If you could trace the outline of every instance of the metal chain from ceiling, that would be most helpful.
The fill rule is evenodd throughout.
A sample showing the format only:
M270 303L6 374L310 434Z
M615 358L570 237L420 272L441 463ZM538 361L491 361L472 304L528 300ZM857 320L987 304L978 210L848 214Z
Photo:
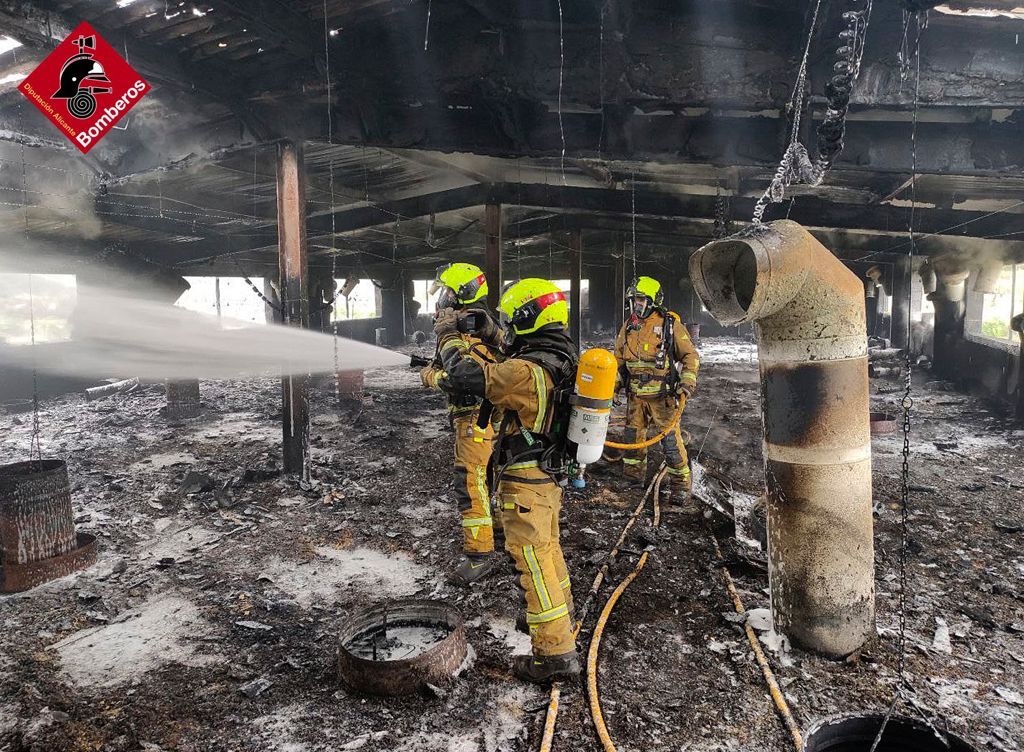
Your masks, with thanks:
M832 77L826 85L825 92L827 103L825 115L817 130L817 157L812 161L805 146L799 140L802 112L807 94L807 73L810 51L820 12L821 0L817 0L812 16L807 41L790 104L792 115L790 142L766 190L755 206L753 217L754 225L761 224L767 204L781 202L789 185L797 183L819 186L843 149L848 109L854 85L859 75L872 8L872 0L851 0L856 9L846 11L841 15L847 26L839 35L841 46L837 48Z
M912 367L911 341L912 327L909 314L907 320L907 343L904 359L904 382L901 403L902 413L902 460L900 482L900 502L899 593L897 674L895 695L869 751L876 752L883 738L886 728L898 706L906 699L908 690L912 689L906 676L907 630L907 601L908 591L907 562L909 551L910 459L910 434L913 403L912 390ZM908 278L906 283L908 314L912 303L912 286L909 282L911 277L916 246L914 227L916 203L917 153L917 133L920 93L920 39L927 17L917 13L916 70L913 115L911 134L911 152L912 166L910 190L910 216L908 226L908 242L907 264L904 272ZM917 705L911 701L910 705L917 709ZM930 724L929 718L924 718L925 722Z

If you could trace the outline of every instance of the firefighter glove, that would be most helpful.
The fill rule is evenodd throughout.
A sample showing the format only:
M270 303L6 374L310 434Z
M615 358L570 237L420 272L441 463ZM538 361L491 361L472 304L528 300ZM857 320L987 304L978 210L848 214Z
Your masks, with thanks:
M420 371L421 382L424 387L434 389L438 388L438 381L440 377L444 375L444 371L439 371L431 366L427 366Z
M451 308L445 308L437 313L435 319L433 329L439 341L440 341L450 336L458 334L458 316L455 310Z
M466 311L465 314L460 313L460 318L464 315L473 315L477 316L477 327L474 333L481 341L495 349L498 349L502 343L503 338L501 329L491 317L487 315L481 315L477 312Z

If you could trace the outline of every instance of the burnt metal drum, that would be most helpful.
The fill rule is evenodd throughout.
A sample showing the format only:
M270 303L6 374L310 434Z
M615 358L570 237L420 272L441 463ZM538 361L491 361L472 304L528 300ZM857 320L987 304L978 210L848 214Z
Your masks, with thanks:
M873 713L869 714L846 714L823 719L810 728L805 737L804 752L870 752L884 718L883 714ZM894 714L886 725L884 734L875 752L975 752L975 748L959 737L939 729L934 729L918 720Z
M173 419L180 419L193 418L199 415L202 407L201 403L200 384L198 379L171 381L166 381L166 394L167 400L166 417Z
M884 412L872 412L870 415L870 431L872 435L883 435L895 433L898 428L898 420L896 415Z
M91 565L96 559L96 539L88 534L76 534L66 463L59 460L39 460L0 466L0 592L20 592Z
M408 599L389 602L357 610L343 623L339 632L337 666L339 678L352 689L370 694L398 696L416 693L429 684L448 683L465 660L468 651L463 617L455 608L438 601ZM365 644L365 637L385 628L394 629L412 626L423 627L436 627L442 636L420 652L407 658L376 660L367 657L365 647L358 649L357 644Z

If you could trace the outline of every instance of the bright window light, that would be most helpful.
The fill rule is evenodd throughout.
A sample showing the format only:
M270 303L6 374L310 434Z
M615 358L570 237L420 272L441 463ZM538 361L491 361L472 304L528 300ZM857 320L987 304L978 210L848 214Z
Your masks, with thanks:
M22 46L22 43L15 39L9 36L0 36L0 55Z
M234 328L237 322L261 325L266 323L265 303L249 286L242 277L220 277L219 282L220 296L220 312L225 322L225 328ZM177 300L176 305L186 309L213 316L218 314L217 277L185 277L192 287ZM263 288L263 278L250 278L258 290Z
M334 307L332 317L334 321L375 318L381 316L381 309L380 292L370 279L361 279L357 285L348 297L339 295ZM335 281L339 290L344 286L346 280L340 279Z
M71 319L77 300L76 276L70 275L0 273L0 344L23 345L31 343L33 324L36 344L70 340L72 326Z

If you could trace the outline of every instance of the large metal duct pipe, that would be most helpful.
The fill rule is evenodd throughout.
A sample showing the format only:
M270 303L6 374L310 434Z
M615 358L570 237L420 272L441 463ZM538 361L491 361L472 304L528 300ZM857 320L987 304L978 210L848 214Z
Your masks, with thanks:
M1004 262L999 258L987 260L981 264L973 285L973 291L977 293L989 294L996 293L998 282L1004 267Z
M874 634L874 575L871 458L864 289L861 280L796 222L783 220L708 244L691 256L690 272L695 288L710 313L725 326L754 322L760 364L767 500L771 601L774 626L795 644L834 657L847 656Z
M919 273L924 294L930 294L935 292L937 288L937 279L935 271L932 265L927 261L920 266Z
M966 289L966 282L969 276L969 271L965 270L951 270L937 269L938 289L945 299L951 302L960 302L964 300Z

